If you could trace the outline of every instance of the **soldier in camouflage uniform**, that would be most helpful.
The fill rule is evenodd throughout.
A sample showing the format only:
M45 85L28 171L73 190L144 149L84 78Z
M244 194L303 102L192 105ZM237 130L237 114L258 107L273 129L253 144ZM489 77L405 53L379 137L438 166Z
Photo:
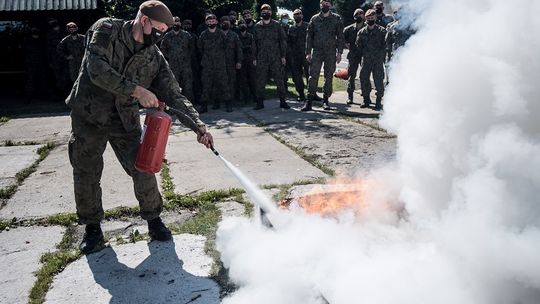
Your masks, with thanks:
M197 133L199 142L210 148L213 139L189 101L181 94L180 89L165 59L155 44L163 33L173 21L172 15L166 6L158 1L148 1L141 4L135 20L129 21L107 18L99 19L87 32L86 47L81 70L77 80L66 102L71 109L72 134L69 143L69 158L73 168L75 200L80 223L86 224L86 232L80 246L82 253L89 253L103 248L103 235L100 224L104 214L102 206L100 181L103 167L103 155L108 141L124 169L133 179L135 195L139 201L141 217L148 221L149 232L151 239L164 241L172 238L171 234L159 217L162 210L162 200L154 174L142 173L135 169L134 165L141 135L141 130L138 103L147 108L158 107L158 99L186 114L179 116L180 121Z
M215 15L211 14L206 16L206 22L208 29L202 32L198 42L198 48L201 55L201 59L202 73L201 77L202 83L202 93L201 100L202 106L200 112L207 112L208 103L212 97L214 100L213 109L220 109L220 99L223 99L229 107L231 102L231 89L228 84L226 65L226 56L225 52L226 46L226 36L221 30L217 29L217 19Z
M382 106L381 102L384 95L384 66L386 46L385 38L386 34L386 31L383 27L376 24L376 18L377 18L375 10L370 9L366 13L366 20L367 26L363 27L358 33L357 37L356 44L363 57L362 66L360 73L361 88L364 101L363 107L367 107L371 104L370 96L371 88L370 77L373 73L373 78L376 90L377 90L376 110L381 110Z
M347 90L348 94L348 99L347 104L352 104L354 99L353 95L355 88L355 83L358 70L361 60L362 55L356 46L356 42L357 34L360 29L365 26L364 21L364 11L360 9L356 9L353 15L355 22L344 29L344 37L347 48L348 46L349 52L347 58L349 62L348 69L348 73L349 77Z
M190 47L192 51L191 64L193 79L194 103L200 105L200 101L202 90L201 76L200 55L198 49L198 38L197 34L193 30L193 23L191 19L184 19L182 23L182 29L190 34Z
M243 59L243 55L241 43L239 38L237 34L231 29L231 25L230 20L228 16L223 16L221 19L221 28L225 36L225 47L226 67L228 83L229 88L232 92L236 92L237 86L237 73L241 68ZM232 106L230 101L227 105L227 112L232 112Z
M263 104L265 86L269 75L273 78L276 84L278 93L280 100L280 107L286 109L290 108L286 101L286 90L283 83L283 71L286 64L287 38L285 33L278 22L271 19L272 13L271 6L264 3L261 7L261 14L262 20L258 22L255 26L256 59L253 64L257 67L258 88L257 93L258 101L257 106L253 109L258 110L264 108L264 102Z
M71 22L67 24L67 30L70 34L67 36L58 44L57 49L58 54L68 63L69 79L70 77L71 84L73 84L78 76L80 67L84 53L84 44L85 36L78 33L78 27L75 23Z
M285 87L286 93L288 90L288 82L289 74L291 73L290 60L290 47L287 40L286 64L283 73L284 89ZM290 25L289 24L290 16L285 12L280 15L280 21L279 19L280 24L288 39Z
M172 71L182 90L182 94L191 101L194 101L193 84L193 77L191 63L191 57L194 51L191 41L191 35L187 32L181 29L180 17L174 17L174 22L173 29L165 34L160 47L163 54L167 60Z
M401 20L402 11L400 10L395 13L395 17L396 21L388 25L387 30L386 40L387 48L388 60L390 60L394 52L401 47L405 45L406 41L413 35L414 35L416 31L413 27L410 20Z
M289 65L295 87L299 97L298 98L299 101L305 101L305 86L303 77L308 68L305 53L307 29L308 25L303 20L303 14L300 9L296 9L293 13L295 24L290 26L288 34L288 60L287 64Z
M343 51L344 44L343 31L343 23L340 16L330 11L331 5L331 1L320 0L321 12L313 16L308 26L306 44L306 59L310 64L310 75L308 87L308 99L301 111L309 111L312 107L312 101L316 93L320 72L324 63L324 85L323 108L326 110L330 109L328 101L333 91L332 85L333 77L336 67L336 63L341 62L341 55Z
M376 12L377 16L376 24L377 24L381 26L386 29L387 26L391 23L395 21L394 17L390 15L385 14L384 11L384 5L383 1L376 1L374 5L374 8Z
M243 60L240 72L238 81L240 88L240 92L244 103L247 103L250 95L255 103L257 103L256 82L256 75L255 66L252 64L255 59L254 55L256 52L256 47L255 43L254 36L247 31L247 27L244 21L242 19L239 23L239 38L241 43L243 56Z
M253 19L251 10L246 9L246 10L243 11L242 16L247 28L248 33L254 35L255 31L254 32L255 24L256 24Z

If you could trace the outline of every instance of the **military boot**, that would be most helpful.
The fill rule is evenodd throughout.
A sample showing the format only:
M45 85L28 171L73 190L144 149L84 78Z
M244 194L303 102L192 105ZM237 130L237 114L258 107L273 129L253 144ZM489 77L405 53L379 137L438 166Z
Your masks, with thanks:
M347 105L352 105L353 103L354 96L353 98L353 93L349 92L348 96Z
M365 108L369 107L370 103L371 105L371 100L369 96L364 96L363 101L363 105L362 103L361 108Z
M383 109L382 104L382 96L377 96L376 101L375 110L377 111L381 111Z
M172 239L172 235L169 229L165 226L160 217L156 218L148 221L149 235L152 240L165 241Z
M257 103L255 107L254 106L254 110L259 110L264 108L264 105L263 100L257 100Z
M105 243L100 225L101 224L88 224L85 228L85 233L83 239L80 244L79 248L83 254L88 254L99 251L105 247Z
M281 99L280 100L280 108L286 109L290 109L290 107L284 98L283 98Z
M322 108L325 110L331 110L330 105L329 107L329 102L327 98L324 98Z
M303 107L302 106L301 111L305 112L307 111L311 111L312 109L312 102L311 98L308 98L308 99L305 103Z
M316 94L315 94L312 99L315 101L318 101L319 102L324 100L319 96Z

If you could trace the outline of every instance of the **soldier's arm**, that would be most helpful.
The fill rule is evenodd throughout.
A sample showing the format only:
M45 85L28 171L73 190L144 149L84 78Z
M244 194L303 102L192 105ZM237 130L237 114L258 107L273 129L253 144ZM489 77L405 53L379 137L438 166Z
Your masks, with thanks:
M160 48L163 54L168 61L169 58L169 50L170 52L169 45L167 35L163 39L160 44Z
M313 17L310 22L308 24L306 39L306 51L305 49L306 54L311 54L313 46L313 38L314 32Z
M341 54L343 53L344 45L345 41L343 32L344 30L344 26L341 17L338 17L336 34L337 36L337 51L340 55Z
M200 120L198 112L194 108L191 102L186 97L181 94L181 89L174 77L174 76L161 52L157 51L159 63L159 70L151 85L152 90L155 92L158 99L166 103L170 107L183 113L184 115L175 114L181 123L198 134L201 130L205 130L205 124Z
M357 50L361 53L363 52L363 48L361 36L361 31L358 31L355 43L357 48L359 49Z
M286 57L287 45L287 36L284 30L280 25L279 27L279 36L280 50L281 58L285 58Z
M390 31L387 31L385 39L386 49L386 50L388 54L388 59L391 59L392 55L392 53L393 37L392 30L388 30Z
M235 37L235 45L236 59L236 63L242 63L243 59L243 53L240 40L237 34Z
M116 94L130 97L134 91L137 84L128 79L113 68L110 64L113 53L113 49L111 45L111 36L113 32L113 25L111 21L105 20L95 25L94 30L89 33L86 50L88 53L88 64L87 68L90 79L94 84L106 90Z
M57 54L63 58L66 58L68 56L67 51L67 49L65 43L65 38L57 45L56 50Z
M257 51L258 50L257 45L255 41L255 37L253 34L251 37L251 50L254 57L252 58L256 59Z

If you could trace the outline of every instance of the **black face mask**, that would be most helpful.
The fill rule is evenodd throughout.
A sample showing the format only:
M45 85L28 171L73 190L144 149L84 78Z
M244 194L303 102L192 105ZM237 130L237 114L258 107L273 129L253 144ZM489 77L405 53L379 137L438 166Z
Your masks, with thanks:
M155 44L161 40L163 36L163 32L160 31L155 28L152 27L152 30L150 34L145 34L143 31L143 41L144 45L149 46Z
M192 29L192 27L190 26L185 26L182 28L186 31L191 31Z
M264 13L261 15L262 19L267 20L269 20L271 18L271 14L269 13Z
M252 19L248 18L246 18L245 20L246 24L247 22L248 24L252 22Z
M296 23L299 23L304 20L303 19L302 17L294 17L294 19Z
M175 25L177 24L173 25L173 30L175 31L179 31L180 29L180 25Z
M366 22L368 23L367 24L371 26L375 24L376 22L376 20L370 20Z
M364 21L364 19L363 18L359 16L355 16L354 19L356 22L357 23L363 23Z
M376 13L378 14L382 14L383 12L383 8L376 8Z
M328 6L323 6L321 9L322 12L324 13L328 13L330 11L330 7Z
M240 26L239 28L240 32L245 32L247 29L247 27L245 26Z
M217 24L212 24L208 25L208 28L213 29L217 27Z
M222 24L221 28L226 31L227 30L231 29L230 28L230 25L228 24Z

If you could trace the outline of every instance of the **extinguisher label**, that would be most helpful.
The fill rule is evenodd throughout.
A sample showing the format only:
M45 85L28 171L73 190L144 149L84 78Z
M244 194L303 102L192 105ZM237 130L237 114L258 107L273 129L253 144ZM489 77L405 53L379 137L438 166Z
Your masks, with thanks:
M147 129L147 125L145 123L143 126L141 135L140 140L140 144L142 144L144 139L145 134Z

